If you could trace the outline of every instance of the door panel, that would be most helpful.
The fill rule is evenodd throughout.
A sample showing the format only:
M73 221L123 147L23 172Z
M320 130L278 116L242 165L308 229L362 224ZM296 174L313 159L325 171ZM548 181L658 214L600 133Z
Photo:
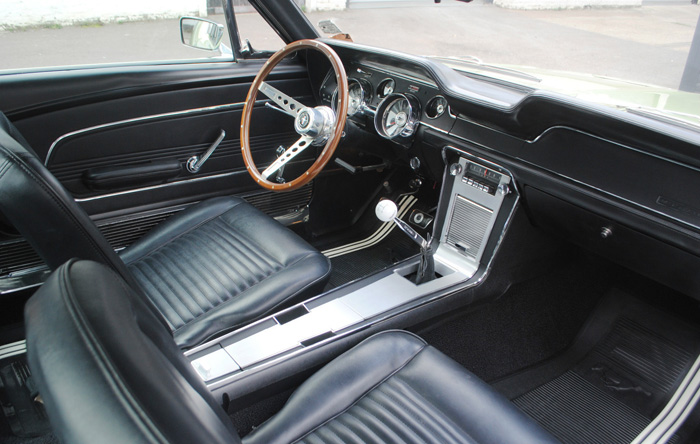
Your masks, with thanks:
M243 105L251 82L264 60L237 63L209 63L147 67L102 68L59 72L0 76L0 106L25 136L45 164L93 218L116 249L124 248L161 221L191 204L211 197L225 195L242 195L274 216L285 215L306 206L311 198L312 185L291 193L264 193L249 176L243 163L240 148L240 122ZM273 161L278 145L288 146L299 137L294 131L292 118L265 107L260 101L252 114L251 145L259 169ZM180 171L155 180L126 186L96 187L86 179L88 172L101 168L141 166L150 162L175 162L180 165ZM305 66L296 60L279 65L268 79L274 86L306 104L314 104ZM23 240L0 235L0 277L23 266L36 265L36 261ZM218 136L221 130L227 131L225 138L199 172L192 174L185 167L188 158L202 154ZM309 153L286 167L287 178L311 165L313 153Z

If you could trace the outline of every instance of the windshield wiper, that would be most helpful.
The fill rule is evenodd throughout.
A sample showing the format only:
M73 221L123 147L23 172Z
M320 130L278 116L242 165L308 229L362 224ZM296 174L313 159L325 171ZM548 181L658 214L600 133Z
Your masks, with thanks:
M700 117L696 115L674 111L664 110L653 108L638 106L630 107L623 108L629 113L646 117L659 121L677 126L679 126L696 131L700 130Z
M541 82L542 79L531 74L513 69L483 63L479 58L474 56L458 57L434 56L428 56L428 58L443 61L448 63L452 63L473 66L477 66L481 69L501 73L526 80L537 82Z

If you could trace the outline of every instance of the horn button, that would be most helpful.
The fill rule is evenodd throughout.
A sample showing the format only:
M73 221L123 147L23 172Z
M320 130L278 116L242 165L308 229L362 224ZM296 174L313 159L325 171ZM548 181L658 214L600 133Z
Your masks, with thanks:
M298 134L313 138L313 144L319 145L325 143L333 133L333 128L335 121L335 114L331 108L326 106L320 106L315 108L307 107L303 108L297 113L294 126Z

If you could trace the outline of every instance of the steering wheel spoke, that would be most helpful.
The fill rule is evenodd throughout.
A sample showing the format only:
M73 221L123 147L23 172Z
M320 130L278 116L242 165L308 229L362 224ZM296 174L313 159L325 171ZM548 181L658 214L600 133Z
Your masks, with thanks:
M311 145L313 138L305 136L303 136L291 146L260 174L265 180L271 175L275 173L283 166Z
M269 98L283 110L292 117L296 117L297 113L304 107L304 105L265 82L262 82L259 87L259 91Z

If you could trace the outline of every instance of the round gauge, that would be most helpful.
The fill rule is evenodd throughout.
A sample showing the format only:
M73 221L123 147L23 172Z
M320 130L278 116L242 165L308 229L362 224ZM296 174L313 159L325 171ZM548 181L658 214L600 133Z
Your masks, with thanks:
M444 97L440 96L436 96L429 100L425 110L425 113L428 118L433 119L440 117L444 114L448 107L447 101Z
M348 92L349 96L348 109L348 116L353 116L360 112L364 108L371 97L371 94L368 87L356 79L348 79ZM332 107L335 112L337 108L337 88L333 95L332 102Z
M411 96L400 94L393 94L386 97L379 106L375 115L375 127L379 135L388 139L407 138L413 135L419 120L420 111L418 101Z
M389 78L382 81L379 85L377 89L377 96L380 98L384 98L390 95L394 92L396 85L394 79Z

